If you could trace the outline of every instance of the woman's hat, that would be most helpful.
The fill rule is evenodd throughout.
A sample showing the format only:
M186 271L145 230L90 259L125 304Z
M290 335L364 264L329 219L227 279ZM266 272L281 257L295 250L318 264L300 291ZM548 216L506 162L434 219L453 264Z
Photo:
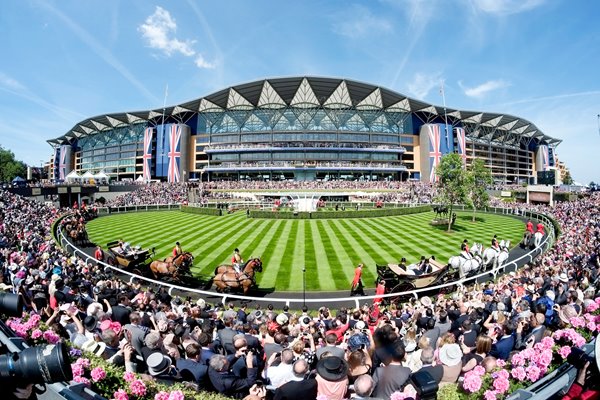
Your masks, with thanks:
M288 321L289 320L287 315L283 313L280 313L276 318L276 322L280 325L285 325Z
M103 342L96 342L95 340L91 339L84 343L81 347L83 351L91 353L99 357L101 356L106 348L106 344Z
M439 354L439 358L442 363L447 366L454 366L460 363L462 359L463 354L458 344L455 343L451 344L445 344L440 350Z
M563 282L564 283L568 283L569 280L567 274L565 273L561 273L559 277L559 281Z
M425 307L430 307L432 305L432 301L430 297L426 296L425 296L420 299L420 303Z
M318 374L324 379L328 381L335 382L343 380L347 378L348 370L348 366L346 362L342 359L335 356L326 357L318 361L316 369Z
M363 334L353 334L348 340L348 349L352 352L360 349L364 346L366 350L369 346L369 340L367 336Z
M575 308L571 305L565 305L560 308L558 314L561 321L567 324L569 324L571 319L575 317L577 317L578 314Z
M308 327L310 323L312 320L311 318L307 316L304 316L300 318L300 324L304 327Z
M403 342L405 346L405 352L407 353L411 353L415 351L417 346L417 345L416 341L412 340L408 340L410 341L403 341Z
M366 328L365 322L361 320L360 320L356 322L355 327L357 329L361 330Z
M102 332L108 329L110 329L114 331L117 335L121 332L122 328L121 324L119 322L108 320L104 320L100 325L100 329Z
M148 357L146 362L148 366L148 370L151 376L156 376L162 374L168 370L171 365L171 361L169 357L159 352L155 352Z

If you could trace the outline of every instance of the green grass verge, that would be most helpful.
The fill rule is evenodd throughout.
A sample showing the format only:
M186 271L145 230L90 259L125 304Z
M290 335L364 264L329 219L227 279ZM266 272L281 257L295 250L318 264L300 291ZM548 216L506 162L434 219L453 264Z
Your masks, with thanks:
M407 215L373 218L301 220L248 219L243 211L219 217L186 213L179 211L152 212L119 214L99 218L88 223L87 228L90 240L104 246L110 241L121 238L133 245L156 248L157 258L163 258L169 255L176 241L195 255L194 275L209 277L217 265L229 262L234 248L238 247L246 259L252 256L259 256L263 259L264 269L257 279L260 287L284 291L302 291L302 267L306 268L306 290L323 291L348 289L356 264L365 263L364 280L369 287L376 276L375 264L397 262L402 256L415 263L422 255L433 255L444 263L451 256L459 253L460 244L465 237L471 242L481 242L488 247L493 235L510 240L513 246L517 244L523 231L523 222L513 217L488 214L477 214L477 222L471 222L472 212L459 212L453 232L447 233L444 227L433 227L429 223L434 216L432 212Z

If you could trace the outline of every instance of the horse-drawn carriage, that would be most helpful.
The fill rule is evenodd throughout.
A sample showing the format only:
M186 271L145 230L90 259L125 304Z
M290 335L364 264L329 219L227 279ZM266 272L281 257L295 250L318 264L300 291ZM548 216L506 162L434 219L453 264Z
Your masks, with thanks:
M422 273L417 267L415 263L407 266L399 264L376 265L378 278L385 281L386 293L399 293L441 284L454 280L458 278L458 271L431 258L429 261L431 268L431 273Z
M152 257L154 250L152 249L142 249L138 246L132 247L126 244L123 244L119 241L113 241L106 244L109 253L109 257L113 258L116 264L126 269L133 270L145 265L146 261Z

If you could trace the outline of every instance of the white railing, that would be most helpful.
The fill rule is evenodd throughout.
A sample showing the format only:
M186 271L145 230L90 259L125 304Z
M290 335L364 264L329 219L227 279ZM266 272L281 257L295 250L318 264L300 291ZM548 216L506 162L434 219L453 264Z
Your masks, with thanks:
M535 213L547 227L548 234L544 238L539 247L510 262L478 274L454 281L438 285L401 292L378 295L351 297L327 298L326 302L354 302L356 307L359 308L359 302L379 298L385 298L401 296L413 296L419 299L419 294L439 290L457 285L461 287L467 283L491 275L495 277L502 270L512 267L516 270L521 261L525 260L529 262L552 246L555 240L554 225L544 214ZM99 261L76 247L65 237L61 227L58 227L58 237L61 245L66 250L79 255L87 262L98 263L119 273L130 277L130 284L135 278L154 284L168 287L169 294L176 290L195 293L202 296L222 297L222 304L226 303L227 299L233 299L251 301L260 301L272 303L283 303L289 306L292 303L323 303L324 299L320 298L316 299L307 298L303 299L280 298L274 297L265 298L239 295L235 294L224 294L181 286L141 276ZM502 214L513 215L512 210L495 208L494 211L502 210ZM523 217L527 217L528 213L524 213Z
M152 204L150 205L141 205L121 206L101 207L97 207L98 215L102 216L107 215L114 213L134 212L143 211L152 211L173 210L181 208L181 204Z

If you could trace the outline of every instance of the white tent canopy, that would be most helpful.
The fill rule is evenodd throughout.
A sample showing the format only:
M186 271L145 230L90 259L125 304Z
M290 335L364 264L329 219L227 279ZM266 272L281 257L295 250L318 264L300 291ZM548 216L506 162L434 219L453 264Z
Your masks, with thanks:
M103 171L100 171L100 172L94 175L94 179L100 181L107 181L109 180L109 176Z
M65 178L66 181L69 182L76 182L80 180L81 178L81 176L74 170L70 172L69 173Z
M93 179L95 177L94 174L92 174L89 170L85 172L81 177L81 178L88 179Z

